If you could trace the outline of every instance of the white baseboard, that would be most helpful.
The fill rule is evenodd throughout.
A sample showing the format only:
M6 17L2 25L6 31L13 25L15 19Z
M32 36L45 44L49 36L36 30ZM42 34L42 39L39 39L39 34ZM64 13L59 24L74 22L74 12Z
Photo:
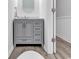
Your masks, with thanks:
M8 53L8 56L9 58L14 48L12 46Z

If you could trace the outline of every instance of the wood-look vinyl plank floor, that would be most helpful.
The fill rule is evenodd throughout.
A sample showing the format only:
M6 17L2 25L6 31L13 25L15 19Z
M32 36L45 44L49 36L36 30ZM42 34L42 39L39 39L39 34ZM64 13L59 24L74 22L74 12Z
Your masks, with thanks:
M32 50L37 52L42 55L45 59L71 59L71 44L65 41L58 37L57 38L56 42L57 41L56 47L57 46L56 50L57 48L57 52L51 55L49 55L40 47L35 47L31 46L25 47L27 46L22 47L18 47L14 48L13 52L12 53L9 58L10 59L17 59L17 57L21 54L26 51Z

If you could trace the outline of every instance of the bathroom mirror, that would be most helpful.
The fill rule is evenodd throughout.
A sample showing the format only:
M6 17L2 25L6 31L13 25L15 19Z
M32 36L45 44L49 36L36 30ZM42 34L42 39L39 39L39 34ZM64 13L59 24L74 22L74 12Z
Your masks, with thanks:
M34 9L34 0L22 0L23 4L22 4L24 12L29 13L33 11Z

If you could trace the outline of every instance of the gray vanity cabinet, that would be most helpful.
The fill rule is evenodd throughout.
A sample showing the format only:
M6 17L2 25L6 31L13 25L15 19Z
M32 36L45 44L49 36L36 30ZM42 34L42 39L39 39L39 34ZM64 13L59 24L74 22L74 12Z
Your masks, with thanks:
M44 42L44 20L42 19L15 19L14 22L14 27L13 25L14 29L14 46L16 46L16 44L42 44L43 46Z

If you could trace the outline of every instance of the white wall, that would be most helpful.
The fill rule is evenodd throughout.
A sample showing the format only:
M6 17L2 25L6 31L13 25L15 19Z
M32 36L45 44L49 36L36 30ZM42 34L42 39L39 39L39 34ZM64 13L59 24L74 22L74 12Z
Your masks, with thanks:
M14 15L14 9L13 8L15 4L14 5L14 0L8 0L8 5L9 3L8 8L8 55L9 57L12 52L14 48L13 47L13 24L12 26Z
M53 53L53 49L51 48L53 48L53 44L52 40L53 36L53 19L52 21L53 17L52 18L53 14L51 11L51 9L53 5L51 5L51 1L53 4L52 0L43 0L41 7L41 12L40 16L44 18L44 22L45 26L44 24L45 31L44 29L45 39L44 37L45 41L45 46L44 47L48 54L52 54ZM44 3L45 3L45 4L44 5Z
M56 11L57 13L57 17L70 16L71 16L71 0L57 0L56 3L56 7L57 7Z
M71 17L59 17L61 18L57 18L57 28L56 26L57 32L57 36L63 39L68 42L71 42Z
M63 39L68 42L71 42L71 0L57 0L57 22L56 20L57 24L57 27L56 25L57 31L57 36Z

